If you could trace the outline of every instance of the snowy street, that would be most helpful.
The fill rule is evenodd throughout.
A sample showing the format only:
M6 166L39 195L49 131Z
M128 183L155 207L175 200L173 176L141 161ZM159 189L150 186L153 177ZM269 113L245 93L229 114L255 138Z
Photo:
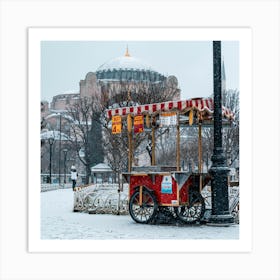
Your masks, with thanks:
M108 215L97 215L85 213L73 212L73 205L74 197L72 189L60 189L41 193L41 239L94 239L98 240L103 239L239 239L239 225L227 227L215 227L203 225L199 226L180 226L158 225L144 225L135 223L129 215L124 216Z

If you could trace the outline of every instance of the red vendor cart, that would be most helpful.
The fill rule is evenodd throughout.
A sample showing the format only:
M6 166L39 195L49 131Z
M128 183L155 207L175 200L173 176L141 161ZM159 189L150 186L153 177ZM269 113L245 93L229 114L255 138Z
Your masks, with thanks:
M213 100L210 98L195 98L195 99L172 101L128 107L124 107L107 110L107 119L116 121L112 125L112 129L113 133L118 133L121 123L126 121L126 125L128 134L128 172L123 173L124 177L129 184L129 212L133 220L139 223L150 223L158 219L159 209L165 208L172 209L174 217L184 223L197 223L202 219L205 211L205 201L201 194L201 190L208 184L211 178L207 172L203 172L202 153L202 139L201 132L203 126L213 125ZM164 125L172 125L176 126L176 162L176 167L163 167L156 163L155 154L155 130ZM180 126L198 126L198 172L181 171L180 160ZM150 130L152 135L152 165L147 167L132 167L133 154L132 150L133 144L133 134L137 128L141 131L147 128ZM234 117L233 113L228 109L223 107L223 124L230 125Z

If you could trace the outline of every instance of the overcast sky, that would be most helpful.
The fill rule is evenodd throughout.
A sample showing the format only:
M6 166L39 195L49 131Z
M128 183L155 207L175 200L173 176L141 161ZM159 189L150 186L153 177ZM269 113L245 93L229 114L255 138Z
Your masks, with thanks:
M208 41L157 41L151 42L143 41L133 42L109 41L105 42L85 41L43 41L41 44L41 99L51 101L52 97L56 95L68 92L79 92L79 81L85 78L87 72L95 72L99 66L113 58L124 56L127 45L131 56L141 59L148 64L155 70L165 75L174 75L177 77L181 91L181 98L184 99L195 97L206 97L213 93L213 75L212 42ZM239 43L235 41L222 42L222 55L224 59L226 76L226 85L227 89L239 89Z

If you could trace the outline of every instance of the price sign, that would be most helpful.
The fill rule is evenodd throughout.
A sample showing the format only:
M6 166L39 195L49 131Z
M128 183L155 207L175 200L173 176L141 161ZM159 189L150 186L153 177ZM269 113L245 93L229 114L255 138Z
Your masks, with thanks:
M177 124L177 117L176 112L164 112L166 113L161 113L160 116L160 127L167 126L173 126Z
M144 131L144 120L142 115L136 115L134 118L134 133L140 133Z
M120 116L113 116L112 119L112 134L117 134L121 133L122 129L122 125L121 118Z
M161 186L161 193L170 194L172 194L172 177L170 176L163 176Z

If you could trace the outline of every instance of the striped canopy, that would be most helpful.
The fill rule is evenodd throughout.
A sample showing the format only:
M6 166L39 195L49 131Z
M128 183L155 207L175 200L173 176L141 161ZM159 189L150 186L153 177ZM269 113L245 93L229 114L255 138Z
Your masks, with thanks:
M122 107L113 109L109 109L106 111L108 120L114 116L118 115L124 117L130 114L133 116L142 114L144 115L148 114L150 115L154 115L158 114L162 112L167 112L174 111L183 114L191 110L191 109L196 110L201 112L205 112L210 115L213 115L214 111L214 103L212 98L196 98L192 99L176 101L170 101L159 103L141 105L128 107ZM234 118L234 114L228 108L222 107L222 116L230 120Z

